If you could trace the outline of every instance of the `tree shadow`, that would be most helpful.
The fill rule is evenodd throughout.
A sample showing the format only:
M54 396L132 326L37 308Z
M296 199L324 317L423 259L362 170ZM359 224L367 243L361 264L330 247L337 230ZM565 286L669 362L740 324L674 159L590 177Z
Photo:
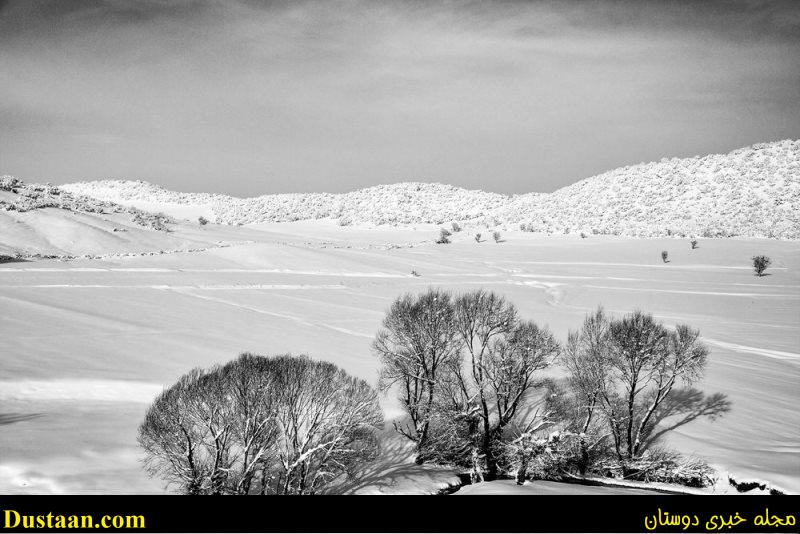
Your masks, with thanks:
M348 478L330 486L326 493L351 494L362 492L373 493L409 493L427 489L434 492L444 488L449 483L455 483L459 480L454 469L427 464L417 465L414 461L414 443L400 435L387 425L387 429L380 433L380 451L377 458L355 470Z
M707 417L712 421L722 416L731 409L731 403L725 394L717 393L707 396L700 390L693 388L682 388L673 390L654 413L642 440L642 451L650 448L667 433L685 425L701 417Z
M0 426L13 424L19 422L25 421L33 419L40 417L44 415L43 413L32 413L28 414L16 413L0 413Z

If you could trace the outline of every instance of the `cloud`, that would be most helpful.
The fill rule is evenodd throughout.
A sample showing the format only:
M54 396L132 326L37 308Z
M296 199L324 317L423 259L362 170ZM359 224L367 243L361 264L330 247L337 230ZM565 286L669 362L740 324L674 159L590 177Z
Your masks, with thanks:
M285 191L341 191L378 183L415 179L516 192L552 189L615 166L668 156L727 150L754 142L799 135L800 115L795 106L799 81L798 8L790 2L369 2L362 0L314 2L94 1L54 2L13 0L0 7L0 66L9 81L0 88L0 147L2 172L59 182L107 177L146 178L176 189L223 191L243 195Z

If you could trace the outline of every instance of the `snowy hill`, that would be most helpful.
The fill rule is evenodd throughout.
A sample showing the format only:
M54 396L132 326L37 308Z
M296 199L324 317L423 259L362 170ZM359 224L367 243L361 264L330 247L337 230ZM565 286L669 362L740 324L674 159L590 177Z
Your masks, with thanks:
M173 234L170 227L174 221L169 216L149 213L136 208L69 193L51 185L27 184L8 176L1 176L0 181L0 264L11 258L65 258L103 254L130 255L202 248L210 245L202 239Z
M738 236L795 239L800 238L800 141L786 141L754 145L733 151L728 154L701 157L664 159L658 162L620 168L579 182L548 195L522 196L511 202L505 213L505 219L524 223L527 229L534 231L557 232L577 228L604 234L639 236L693 235L705 237L725 237Z
M342 194L278 194L247 198L213 194L172 192L150 183L138 181L103 181L68 184L61 189L77 194L152 210L157 208L177 216L188 213L208 213L221 224L243 224L329 218L338 219L341 224L398 224L464 222L491 226L512 224L524 230L551 233L594 233L644 237L669 236L800 238L800 140L785 140L754 145L727 153L689 158L674 158L616 169L584 180L549 194L533 193L511 196L464 189L436 183L404 183L377 186Z

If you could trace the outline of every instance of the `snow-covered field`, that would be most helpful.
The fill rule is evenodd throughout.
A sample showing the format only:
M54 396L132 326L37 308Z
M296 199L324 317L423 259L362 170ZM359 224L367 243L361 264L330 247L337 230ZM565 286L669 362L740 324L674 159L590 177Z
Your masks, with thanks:
M670 434L667 441L686 453L697 454L738 479L762 479L796 494L800 490L800 243L762 239L700 239L698 249L691 250L688 239L551 236L513 230L503 231L504 242L475 242L473 227L455 235L452 245L434 245L438 226L340 226L332 220L256 224L240 227L179 223L170 234L135 228L109 236L110 229L125 222L120 214L78 221L83 215L50 208L22 214L30 219L24 225L8 214L0 218L0 236L36 236L44 250L58 240L60 251L78 246L107 254L97 259L0 263L0 349L0 492L161 492L160 482L148 479L141 468L135 439L137 427L152 396L190 368L229 360L244 350L260 353L304 353L336 363L349 372L375 382L378 364L368 348L388 305L399 294L435 286L456 290L483 287L505 294L520 308L522 314L550 327L561 340L599 303L615 314L640 308L671 324L684 321L699 329L712 351L705 378L698 387L707 393L722 392L733 402L731 412L713 423L700 418ZM365 472L365 482L349 492L435 491L454 482L449 471L409 466L403 443L387 437L383 458ZM768 277L753 277L749 257L763 253L774 259ZM102 239L100 243L83 242L78 227ZM389 417L399 413L391 397L383 401ZM125 255L134 250L156 251L155 255ZM669 250L670 263L661 262L660 251ZM39 215L59 223L43 223Z

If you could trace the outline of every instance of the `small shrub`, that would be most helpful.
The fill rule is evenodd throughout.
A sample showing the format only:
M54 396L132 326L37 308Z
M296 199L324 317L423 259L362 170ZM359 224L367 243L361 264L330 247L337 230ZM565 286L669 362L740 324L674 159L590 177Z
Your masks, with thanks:
M697 248L698 244L698 242L696 239L692 239L690 243L693 250Z
M631 462L626 466L629 470L628 479L651 483L667 483L699 488L713 486L716 481L716 475L714 469L701 459L692 457L685 457L673 451L661 449L656 449Z
M163 213L151 213L138 210L134 208L132 211L131 221L140 226L159 231L169 232L168 223L174 223L174 220L170 217Z
M22 259L22 255L18 253L14 255L12 255L0 254L0 264L5 263L24 261Z
M669 261L668 258L668 253L666 250L661 252L661 257L664 263L666 263Z
M449 237L453 234L445 228L441 228L440 231L440 235L438 239L436 241L437 244L447 244L451 243Z
M460 232L462 229L458 223L453 221L451 225L453 233L454 232Z
M198 223L202 226L206 225L209 221L205 217L201 216L199 217L198 218Z
M0 176L0 190L5 191L10 191L14 192L14 188L15 189L23 184L17 179L9 175Z
M737 491L741 493L745 493L751 491L755 489L766 490L767 486L766 484L760 482L750 481L744 481L740 482L729 476L728 479L729 484L734 487Z
M581 232L580 235L581 238L586 239L588 237L586 233L585 232Z
M474 237L475 241L479 243L481 242L482 234L480 233L476 233Z
M494 231L492 235L495 242L497 243L501 242L501 233L498 231Z
M764 275L764 271L771 265L771 259L768 257L763 255L759 255L752 258L754 271L756 275L760 277Z

